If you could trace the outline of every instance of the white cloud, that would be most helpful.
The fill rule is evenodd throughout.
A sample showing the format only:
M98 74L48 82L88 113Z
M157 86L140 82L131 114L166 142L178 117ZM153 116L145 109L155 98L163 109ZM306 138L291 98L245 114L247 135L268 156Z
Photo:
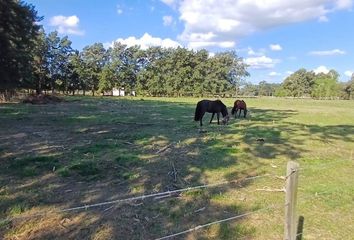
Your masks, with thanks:
M251 67L249 68L258 69L269 69L274 68L275 64L279 62L279 60L277 59L273 59L266 56L262 56L258 57L253 57L247 58L245 59L245 63Z
M336 3L336 8L339 9L350 9L352 7L353 3L353 1L351 0L337 0Z
M286 74L289 75L293 74L295 72L291 71L286 71Z
M320 16L318 19L319 22L328 22L329 20L327 16Z
M209 52L209 58L214 57L216 54L213 52Z
M256 52L251 48L250 47L247 53L249 55L256 55Z
M210 47L216 47L227 48L231 48L235 46L235 42L230 42L224 41L226 42L208 41L193 41L188 44L188 48L193 49L200 49Z
M346 54L346 52L342 50L338 49L334 49L332 50L317 51L313 51L309 52L310 55L321 56L327 56L338 55L342 55Z
M274 71L271 72L267 75L274 77L272 76L279 76L282 74Z
M274 0L212 0L205 1L197 0L160 0L170 6L174 7L178 6L178 10L180 15L180 20L184 22L184 30L179 36L180 40L193 45L194 40L192 36L195 34L205 34L209 32L213 33L214 37L207 41L212 42L212 46L218 45L215 42L235 42L241 37L259 31L279 26L306 21L320 19L324 20L327 19L328 14L332 12L351 8L352 4L352 0L298 0L294 1ZM205 42L204 45L209 45Z
M117 7L117 12L119 15L123 14L123 9L118 6Z
M313 70L315 73L316 74L323 73L327 74L330 70L325 66L320 66Z
M127 47L138 45L142 48L140 49L146 49L153 46L160 46L164 48L176 48L182 45L175 41L174 41L169 38L161 39L162 38L153 37L147 33L145 33L141 38L137 38L133 36L129 37L125 39L121 38L119 38L110 45L112 46L114 42L119 42L123 44L129 46Z
M282 47L278 44L270 44L269 47L272 51L281 51L282 49Z
M164 26L168 26L172 25L173 21L173 17L171 16L163 16L163 24Z
M344 72L345 75L349 77L352 77L353 73L353 71L348 70Z
M50 21L49 25L52 26L56 27L56 29L59 33L64 34L83 35L84 33L84 31L79 29L79 18L75 15L66 17L66 16L59 15L51 18Z
M248 47L247 50L247 54L250 56L260 56L264 55L266 51L264 50L266 49L261 48L263 49L258 49L256 52L254 49L250 47Z
M160 0L160 1L173 8L175 8L177 5L179 1L177 0Z

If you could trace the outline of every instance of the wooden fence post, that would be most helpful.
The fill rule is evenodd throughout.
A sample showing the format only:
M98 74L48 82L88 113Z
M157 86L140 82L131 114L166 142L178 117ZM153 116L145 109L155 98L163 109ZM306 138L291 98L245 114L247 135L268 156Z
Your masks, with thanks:
M285 232L284 239L287 240L295 240L296 238L297 221L296 212L297 191L298 181L298 177L299 165L298 163L293 161L289 161L287 165L286 182L286 187L285 210L285 226L284 228Z

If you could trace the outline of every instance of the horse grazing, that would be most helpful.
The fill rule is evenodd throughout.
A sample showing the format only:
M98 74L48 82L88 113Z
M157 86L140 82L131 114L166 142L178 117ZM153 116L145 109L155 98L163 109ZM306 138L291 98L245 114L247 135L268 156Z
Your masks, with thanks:
M240 117L241 111L242 110L243 110L244 116L244 118L246 118L247 112L247 107L245 101L241 100L236 100L234 103L234 107L232 109L231 113L232 115L235 114L235 118L237 117L237 113L239 110L239 114L238 117Z
M196 107L194 120L196 121L200 121L200 126L202 126L202 119L205 113L205 112L212 113L212 116L210 122L211 123L213 119L215 112L217 115L218 125L219 123L219 119L220 111L223 117L222 122L224 124L225 124L229 121L229 117L227 109L225 105L219 100L211 101L213 100L202 100L198 102Z

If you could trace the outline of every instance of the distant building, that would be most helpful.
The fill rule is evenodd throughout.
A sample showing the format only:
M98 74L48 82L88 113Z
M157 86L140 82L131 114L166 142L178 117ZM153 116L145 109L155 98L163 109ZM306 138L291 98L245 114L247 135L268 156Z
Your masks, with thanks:
M125 92L124 88L113 88L112 93L113 96L125 96Z

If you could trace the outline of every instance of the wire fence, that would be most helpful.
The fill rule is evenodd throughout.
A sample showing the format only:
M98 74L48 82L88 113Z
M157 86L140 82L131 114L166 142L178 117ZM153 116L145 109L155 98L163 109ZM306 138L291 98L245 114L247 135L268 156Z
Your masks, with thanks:
M171 234L160 238L154 239L156 240L160 240L167 239L181 235L195 231L203 228L208 227L212 225L226 222L242 218L258 212L270 209L274 209L275 207L273 206L269 206L271 207L267 207L259 209L254 211L231 217L220 220L215 221L211 222L191 228L187 230L182 231L177 233ZM281 205L282 207L285 205Z
M266 177L272 177L286 181L294 172L293 170L291 173L283 177L272 174L267 174L248 177L227 181L222 181L214 183L206 184L199 185L185 188L154 193L114 200L101 202L74 207L48 211L39 212L34 214L28 215L21 215L7 218L0 220L0 224L3 222L9 222L14 220L18 220L38 217L45 216L56 213L65 213L74 211L87 210L92 208L96 208L109 205L132 202L139 200L143 200L155 197L166 197L181 193L200 189L204 189L214 187L230 184L240 183ZM253 211L219 220L211 222L201 225L179 232L175 233L162 237L155 239L158 240L167 239L198 230L212 225L226 222L238 219L269 209L273 209L281 206L284 207L284 205L279 205L277 206L270 206ZM314 166L308 166L299 168L300 171L311 169L312 171L314 168L319 169L343 162L354 162L352 158L348 159L338 160L334 162L325 163ZM260 190L265 191L285 191L285 189L256 189L256 191Z
M91 208L95 208L110 205L122 203L130 202L138 200L142 200L154 197L168 196L172 196L174 194L195 190L208 188L213 187L221 186L222 185L239 183L265 177L274 176L269 174L264 174L266 175L261 175L243 178L238 179L229 181L224 181L208 184L199 185L180 189L166 191L162 192L154 193L138 196L115 200L96 203L92 204L88 204L76 207L62 209L42 212L30 215L24 216L17 216L0 220L0 222L31 218L43 216L55 213L63 213L67 212L83 210L87 210Z

